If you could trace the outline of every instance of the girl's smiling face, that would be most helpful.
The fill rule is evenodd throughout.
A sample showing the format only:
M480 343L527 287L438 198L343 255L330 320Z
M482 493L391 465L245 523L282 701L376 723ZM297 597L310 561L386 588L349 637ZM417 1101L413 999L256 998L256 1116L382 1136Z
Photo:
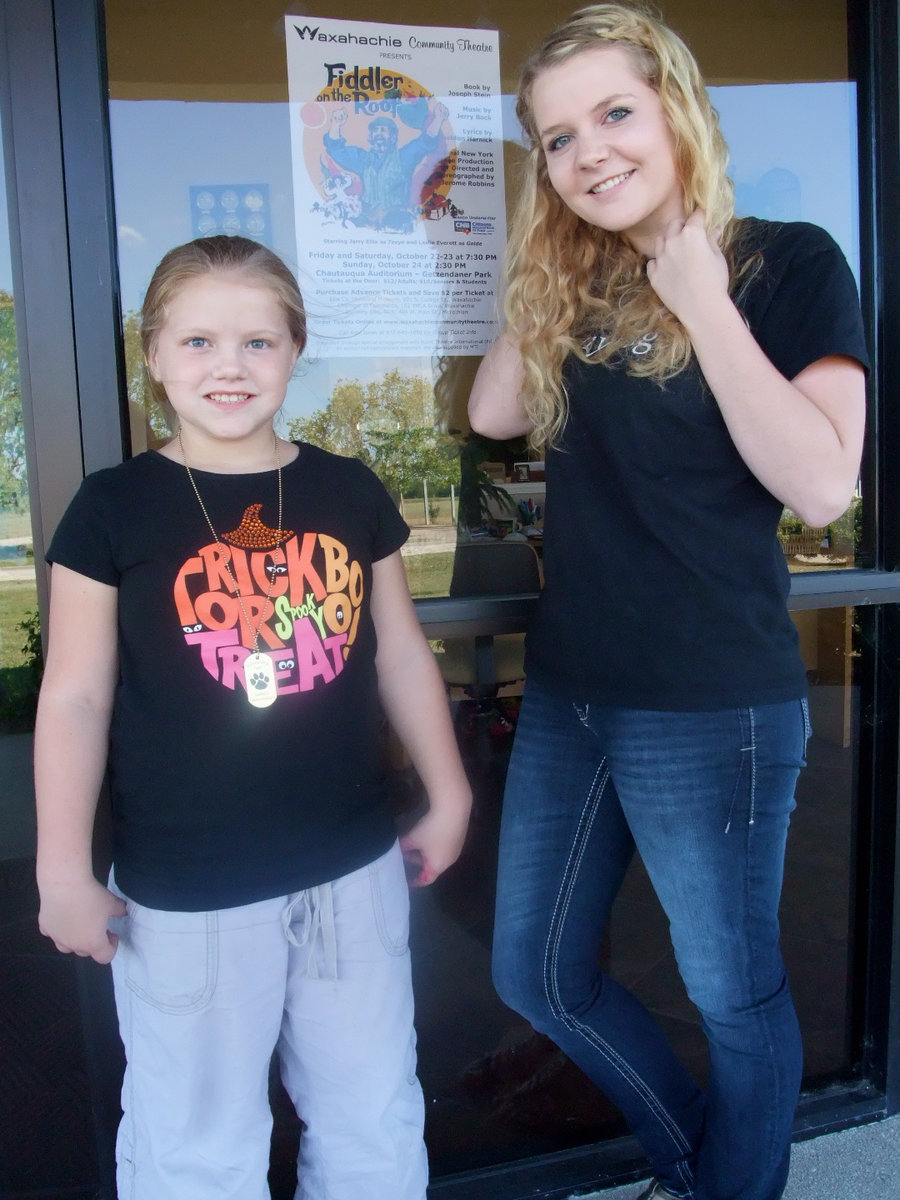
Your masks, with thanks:
M684 218L684 200L674 155L674 141L659 95L644 81L627 49L613 44L582 51L564 62L543 70L533 81L531 95L532 114L552 186L564 203L587 223L622 236L641 253L651 255L654 239L671 221Z
M271 444L273 418L280 408L298 356L282 303L275 291L242 272L213 271L184 283L166 307L166 317L147 358L153 376L163 385L184 433L195 445L246 442L248 446L257 440Z

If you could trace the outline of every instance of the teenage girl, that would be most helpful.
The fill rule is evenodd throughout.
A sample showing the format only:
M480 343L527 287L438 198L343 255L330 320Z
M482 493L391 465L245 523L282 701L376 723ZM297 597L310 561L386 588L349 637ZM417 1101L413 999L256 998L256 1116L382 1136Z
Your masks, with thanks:
M775 530L785 504L813 526L824 526L846 509L856 482L863 435L865 349L854 282L835 242L816 226L735 219L723 139L693 57L671 30L634 6L605 3L580 10L545 40L523 69L517 110L531 147L511 240L507 327L480 367L470 404L471 426L491 438L528 434L546 453L545 587L528 644L528 682L508 777L501 840L494 977L502 997L554 1040L620 1107L648 1154L657 1177L644 1197L704 1200L777 1200L787 1180L791 1128L801 1075L801 1039L779 948L778 909L786 834L808 730L804 668L785 604L790 582ZM667 915L679 968L709 1041L709 1086L703 1095L641 1003L597 968L604 925L636 847Z
M127 1064L117 1154L121 1200L263 1200L269 1156L268 1064L277 1048L284 1083L303 1122L297 1200L424 1200L426 1185L422 1094L417 1080L407 933L408 897L403 861L416 884L430 884L461 852L470 804L439 673L416 619L398 549L409 532L379 480L361 463L278 438L272 426L307 336L303 301L292 274L272 252L244 238L210 237L176 248L163 258L148 288L142 314L143 347L150 375L178 417L177 434L167 445L87 478L56 531L48 556L53 564L49 651L36 729L40 927L60 950L111 963ZM428 792L429 811L397 845L381 766L382 710L406 746ZM113 877L107 889L91 872L91 834L98 791L109 763L114 821Z

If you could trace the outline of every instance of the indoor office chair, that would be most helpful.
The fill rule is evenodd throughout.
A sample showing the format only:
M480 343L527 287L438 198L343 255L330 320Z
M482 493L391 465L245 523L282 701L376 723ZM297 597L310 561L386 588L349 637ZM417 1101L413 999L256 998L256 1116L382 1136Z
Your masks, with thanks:
M499 688L524 678L524 633L514 633L443 639L444 651L436 656L447 688L460 687L476 704L477 711L483 715L493 713ZM457 544L449 593L450 597L512 595L537 593L542 585L540 563L534 548L526 542L504 541L481 541Z

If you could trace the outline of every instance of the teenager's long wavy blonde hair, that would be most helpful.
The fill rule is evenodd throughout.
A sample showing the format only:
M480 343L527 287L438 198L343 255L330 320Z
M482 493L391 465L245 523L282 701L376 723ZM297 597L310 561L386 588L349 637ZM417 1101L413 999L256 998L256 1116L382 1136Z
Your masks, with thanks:
M588 224L569 209L552 187L532 110L532 88L540 73L592 48L619 45L628 52L640 77L657 92L673 136L675 160L684 195L685 216L698 207L704 211L708 229L721 231L721 244L734 278L738 224L734 216L733 187L726 174L728 151L694 57L678 36L642 5L597 4L579 10L544 40L522 69L516 109L530 146L510 235L506 305L507 325L522 349L525 377L522 400L534 426L532 444L536 447L556 441L565 421L567 405L562 379L563 363L570 352L584 358L582 343L590 333L603 332L607 340L590 361L606 361L627 346L654 333L653 353L629 357L629 371L663 380L686 368L693 349L684 328L659 300L646 278L646 260L620 236Z

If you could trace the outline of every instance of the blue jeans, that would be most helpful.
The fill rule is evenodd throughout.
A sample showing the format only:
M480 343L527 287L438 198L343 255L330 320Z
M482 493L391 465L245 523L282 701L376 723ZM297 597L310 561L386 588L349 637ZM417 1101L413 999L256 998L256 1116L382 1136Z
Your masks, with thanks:
M778 1200L787 1180L792 1122L803 1068L800 1035L779 946L778 914L787 830L809 729L805 700L716 712L659 712L576 705L527 685L508 774L501 834L493 976L500 996L555 1042L618 1106L644 1147L662 1184L675 1196L703 1200ZM601 940L612 905L636 847L667 916L680 972L710 1043L710 1078L705 1095L678 1061L656 1022L634 996L598 969Z

